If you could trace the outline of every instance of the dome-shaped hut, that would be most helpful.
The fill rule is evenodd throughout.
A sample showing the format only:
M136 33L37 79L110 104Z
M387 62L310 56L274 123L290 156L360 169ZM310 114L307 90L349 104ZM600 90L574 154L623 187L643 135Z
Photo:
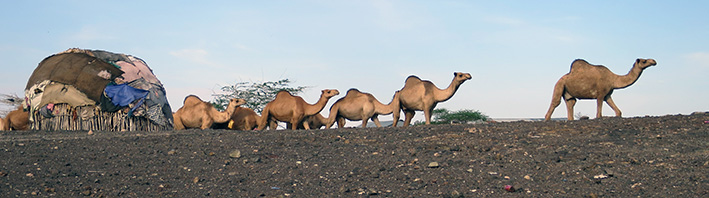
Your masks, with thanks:
M30 125L30 130L88 130L111 131L148 131L169 130L173 128L172 111L166 98L165 91L161 83L143 60L135 56L98 50L88 50L73 48L50 56L41 61L30 77L25 89L25 107L29 109Z

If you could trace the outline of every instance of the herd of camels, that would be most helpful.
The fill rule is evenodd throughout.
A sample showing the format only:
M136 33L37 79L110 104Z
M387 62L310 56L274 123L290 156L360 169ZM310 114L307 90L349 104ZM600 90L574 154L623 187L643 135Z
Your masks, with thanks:
M239 106L247 102L243 99L231 99L226 110L218 111L210 104L193 95L188 96L184 99L183 106L173 114L175 130L192 128L207 129L212 128L215 123L228 123L226 128L237 130L262 130L266 128L275 129L278 121L287 123L287 129L311 129L323 127L330 128L337 122L339 128L344 127L345 120L362 121L362 127L366 127L370 118L378 127L382 127L377 116L392 114L393 118L393 126L397 126L401 111L404 111L405 119L403 125L408 126L417 111L424 111L425 124L430 124L433 110L438 103L446 101L452 97L463 83L472 78L469 73L455 72L453 79L446 89L440 89L428 80L422 80L418 77L413 75L406 78L403 88L395 92L390 103L386 105L380 102L371 94L354 89L348 90L345 96L339 99L331 106L329 116L326 118L320 114L331 97L339 95L339 90L329 89L322 90L319 100L313 104L309 104L305 100L286 91L279 91L275 98L265 106L260 116L251 109ZM573 120L573 109L577 99L597 99L597 111L596 118L602 117L602 105L604 101L614 110L617 117L621 117L621 111L612 100L611 95L615 89L625 88L635 83L644 69L657 64L654 59L637 59L627 75L616 75L603 65L593 65L582 59L572 61L570 72L562 76L554 87L550 106L545 116L545 120L549 121L554 110L561 102L562 97L566 103L568 120ZM27 130L28 122L28 114L20 108L9 113L4 119L0 119L0 130Z

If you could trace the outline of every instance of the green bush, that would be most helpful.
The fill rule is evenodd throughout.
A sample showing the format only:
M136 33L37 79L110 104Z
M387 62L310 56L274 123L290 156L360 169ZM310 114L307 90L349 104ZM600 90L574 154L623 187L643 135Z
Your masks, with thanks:
M438 109L434 109L432 113L432 119L431 124L449 124L455 122L461 123L465 123L477 121L486 121L490 118L479 111L466 109L455 111L450 111L444 108L440 108ZM425 124L425 122L421 121L416 121L415 125Z

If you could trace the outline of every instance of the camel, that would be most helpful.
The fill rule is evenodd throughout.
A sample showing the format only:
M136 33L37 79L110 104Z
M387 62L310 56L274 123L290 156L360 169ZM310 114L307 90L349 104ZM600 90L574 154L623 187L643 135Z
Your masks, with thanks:
M28 130L29 126L29 113L25 111L21 105L17 109L12 111L8 113L2 122L2 125L0 125L0 130Z
M313 116L309 116L306 118L304 120L301 124L298 125L297 129L305 129L305 128L303 123L307 122L311 129L319 129L324 126L326 126L328 119L323 116L319 113ZM288 128L290 128L290 124L288 124Z
M252 130L256 128L259 120L260 120L260 116L253 110L249 108L243 107L237 107L228 122L228 129L237 130Z
M545 116L545 120L550 120L554 110L560 103L560 98L564 98L567 108L567 116L568 120L573 120L573 107L578 99L596 99L597 103L597 109L596 118L602 118L602 104L604 100L614 111L617 117L621 117L621 111L612 100L611 95L615 89L622 89L630 86L636 82L644 69L657 64L654 59L637 59L628 74L622 76L612 73L609 69L602 65L593 65L582 59L575 59L571 65L570 72L561 77L555 85L552 98L551 104Z
M397 118L400 111L399 98L399 92L397 91L389 104L385 105L380 102L370 93L364 93L354 88L351 88L344 97L339 99L331 106L326 128L330 128L336 120L338 124L338 128L343 128L345 124L345 119L351 120L353 121L362 120L362 127L366 128L369 118L374 122L376 126L381 127L378 117L378 115L386 115L394 113Z
M291 124L289 128L296 130L298 125L306 118L319 113L325 106L330 98L339 94L339 91L335 89L323 89L319 99L315 104L308 104L301 97L293 95L286 91L281 91L277 93L275 99L267 104L262 111L261 119L258 125L258 130L263 130L268 122L274 120L288 122ZM305 122L303 124L305 129L310 129L309 123Z
M245 99L231 99L225 111L220 112L214 108L212 104L201 100L200 98L194 95L188 95L183 102L183 106L173 114L174 124L174 130L180 130L188 128L193 128L208 129L215 123L223 123L229 121L236 107L246 103Z
M426 125L430 124L432 114L431 113L435 107L439 102L444 102L451 98L459 88L461 84L468 80L472 79L472 76L468 73L454 72L454 77L449 86L445 89L439 89L431 82L427 80L422 80L418 77L413 75L407 77L404 87L400 91L400 97L399 97L401 109L405 114L404 126L408 126L415 114L415 110L424 111ZM393 126L397 126L399 119L398 115L394 114Z

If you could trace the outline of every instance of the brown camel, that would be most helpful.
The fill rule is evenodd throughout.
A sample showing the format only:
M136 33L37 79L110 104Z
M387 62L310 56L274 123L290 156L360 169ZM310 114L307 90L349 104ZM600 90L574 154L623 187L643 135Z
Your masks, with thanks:
M311 129L319 129L324 126L326 126L327 122L328 119L323 116L319 113L313 116L309 116L306 118L304 120L301 124L298 125L297 129L305 129L304 125L303 123L307 122ZM290 124L288 124L288 128L290 128Z
M590 65L587 61L580 59L572 61L570 72L561 77L556 84L554 88L551 104L545 116L545 120L550 120L554 110L560 103L560 98L564 98L567 108L567 116L568 120L573 120L573 107L578 99L597 99L597 111L596 118L602 118L602 104L604 100L614 111L617 117L621 117L621 111L612 100L611 95L615 89L621 89L630 86L636 82L644 69L657 64L655 60L651 59L637 59L628 74L622 76L614 74L607 67L600 65Z
M452 97L458 89L461 84L468 80L472 79L472 76L468 73L454 72L454 77L451 83L446 89L439 89L431 82L426 80L422 80L416 76L410 76L406 79L404 87L400 91L400 105L405 114L404 126L408 126L415 114L415 110L424 111L426 121L425 123L429 126L432 114L431 113L437 104L437 103L446 101ZM394 116L393 126L397 126L399 117L396 113Z
M188 95L183 102L183 106L173 114L174 122L174 130L180 130L188 128L193 128L208 129L215 123L223 123L229 121L237 106L245 104L247 102L242 99L231 99L225 111L220 112L214 108L212 104L201 100L200 98L194 95Z
M293 95L286 91L282 91L278 92L274 100L268 103L264 108L262 112L261 119L258 125L258 130L263 130L266 126L266 124L273 120L288 122L291 124L289 128L295 130L300 123L309 116L312 116L319 113L327 103L330 98L339 94L339 91L334 89L326 89L321 91L320 97L317 103L311 105L305 102L301 97ZM305 129L310 129L309 123L303 123Z
M29 126L29 113L25 111L24 111L22 106L19 106L17 109L12 111L8 113L0 126L0 130L28 130Z
M385 105L378 101L372 94L360 92L358 89L349 89L346 95L338 100L331 106L326 128L330 128L336 120L338 124L338 128L343 128L345 124L345 119L351 120L353 121L362 120L362 127L366 128L369 118L379 127L383 126L379 123L378 115L386 115L394 113L397 118L400 112L399 97L400 95L398 91L394 94L393 100L389 104Z
M251 130L255 129L258 125L258 121L260 120L260 116L253 110L249 108L243 107L237 107L232 115L230 120L228 122L228 129L237 130Z

